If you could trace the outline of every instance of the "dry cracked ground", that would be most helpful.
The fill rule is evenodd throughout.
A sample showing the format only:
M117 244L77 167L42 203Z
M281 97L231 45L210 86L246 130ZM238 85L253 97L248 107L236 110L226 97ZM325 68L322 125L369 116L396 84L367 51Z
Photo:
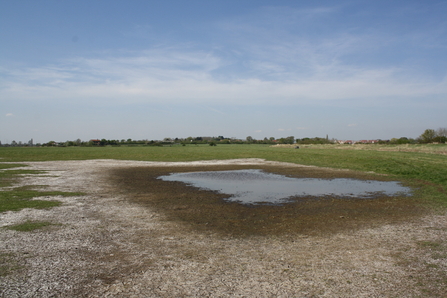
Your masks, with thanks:
M285 219L268 228L268 223L258 223L262 228L245 231L245 214L265 215L274 209L265 209L262 214L256 214L263 208L229 207L222 203L213 209L214 213L221 211L220 221L229 224L223 226L197 218L191 221L188 215L200 216L207 205L189 205L185 202L193 192L178 184L164 187L152 183L154 175L162 172L163 167L179 170L254 167L297 175L310 170L315 175L319 171L326 176L350 176L350 172L334 171L254 159L238 160L173 163L105 160L34 162L26 162L27 169L46 170L43 174L23 176L19 185L46 185L45 189L86 193L82 196L56 197L64 204L50 209L28 209L0 214L0 226L4 227L27 221L47 221L54 224L31 232L20 232L0 227L0 265L9 266L9 272L0 277L0 297L11 297L442 297L447 295L447 216L441 212L422 211L411 204L407 205L409 212L402 212L407 207L391 201L381 201L380 209L388 208L399 216L378 213L370 218L360 213L353 217L349 211L343 213L344 205L334 206L330 199L324 206L301 203L308 207L302 215L308 222L305 229L293 230ZM218 199L217 194L203 192L193 200L209 200L209 207ZM143 168L148 174L147 182L132 178L128 173ZM170 197L177 197L183 201L169 206L159 203L162 190L168 203ZM320 217L313 223L309 214L324 210L324 218ZM293 213L290 208L283 217L292 220ZM231 212L240 212L239 217L231 219ZM275 210L276 218L281 218L281 213ZM177 210L182 215L176 219ZM257 225L254 218L250 225ZM139 190L133 191L134 183Z

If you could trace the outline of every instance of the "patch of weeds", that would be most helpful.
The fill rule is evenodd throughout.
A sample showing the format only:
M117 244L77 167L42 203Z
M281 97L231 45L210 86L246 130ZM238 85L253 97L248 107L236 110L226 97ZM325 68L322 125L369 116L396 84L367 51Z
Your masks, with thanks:
M430 268L438 269L440 266L436 264L428 264L425 266L429 269Z
M0 253L0 277L5 276L9 274L14 270L19 268L19 267L14 259L14 255L10 253Z
M21 171L29 171L27 170L7 170L7 169L19 167L23 167L26 165L16 164L0 164L0 187L4 187L9 186L14 182L18 174L25 174Z
M420 246L432 249L436 249L441 247L442 245L443 244L439 242L429 241L421 241L417 243L420 245Z
M11 211L17 211L26 208L38 208L36 209L49 208L59 206L62 202L51 200L39 200L33 199L38 197L59 196L70 196L83 195L83 193L52 191L38 191L30 188L33 186L25 186L23 187L19 187L9 190L0 191L0 212ZM18 175L29 175L46 173L46 171L32 170L5 170L7 169L17 167L22 167L25 165L17 164L0 164L0 187L10 186L16 181ZM38 187L36 186L32 188Z
M6 171L1 171L2 175L6 176L23 175L40 174L47 173L47 171L37 170L8 170Z
M432 258L436 260L439 259L447 259L447 252L437 252L439 253L434 253L432 256Z
M439 240L434 241L432 240L416 241L419 247L417 252L418 256L411 258L407 258L408 262L404 264L398 264L405 266L411 274L410 277L415 278L415 285L420 288L421 292L428 297L445 297L445 288L447 285L447 273L445 263L438 260L447 257L447 249L445 241ZM404 258L405 254L399 257Z
M8 226L6 228L11 230L27 232L29 231L33 231L47 226L54 225L53 223L49 222L28 221L27 221L26 222L19 224Z
M74 196L83 195L83 193L70 192L52 191L42 191L30 190L29 187L20 187L12 190L4 191L0 191L0 212L11 211L17 211L26 208L35 208L39 209L48 208L58 206L62 203L58 201L48 200L38 200L32 199L37 197L58 196Z
M0 163L0 170L8 169L18 167L26 167L26 165L20 164L4 164Z
M29 175L42 174L47 172L48 171L34 170L7 170L11 168L21 167L25 167L27 165L15 164L0 164L0 187L4 187L11 186L17 179L19 175Z

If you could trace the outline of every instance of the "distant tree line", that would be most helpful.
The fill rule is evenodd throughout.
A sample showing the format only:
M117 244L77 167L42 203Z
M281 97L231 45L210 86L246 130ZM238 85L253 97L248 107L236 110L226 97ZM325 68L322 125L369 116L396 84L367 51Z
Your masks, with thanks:
M98 139L94 139L87 141L83 141L80 139L62 142L51 141L41 144L40 143L34 144L32 139L25 143L13 141L9 144L2 144L0 141L0 146L7 147L29 147L36 146L59 147L83 146L87 147L100 146L165 146L180 145L184 146L189 145L207 144L211 146L215 146L219 144L267 144L271 145L276 144L335 144L338 140L319 137L308 138L308 137L295 139L293 135L276 139L273 137L260 139L258 140L248 135L245 140L233 138L229 138L222 136L215 137L198 137L176 138L165 138L162 140L140 140L124 139L118 140ZM365 142L367 143L390 144L417 144L440 143L447 143L447 128L440 128L436 130L432 129L426 129L418 138L414 139L405 137L397 138L393 138L390 140L374 140L374 142ZM366 143L361 140L360 143Z
M311 138L305 137L307 138L297 139L296 142L298 144L331 144L335 143L335 140L329 140L326 136L326 138L317 137Z

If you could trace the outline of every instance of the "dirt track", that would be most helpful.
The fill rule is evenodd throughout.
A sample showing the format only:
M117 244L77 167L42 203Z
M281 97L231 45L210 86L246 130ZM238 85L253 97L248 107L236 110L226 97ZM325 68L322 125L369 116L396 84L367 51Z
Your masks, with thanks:
M447 217L443 215L427 215L392 224L385 224L323 235L269 236L235 237L197 231L188 228L177 221L170 220L162 213L129 199L126 193L117 193L109 178L109 169L153 166L236 165L245 164L293 167L297 165L272 163L256 159L245 160L196 162L192 163L158 163L108 160L37 162L27 163L27 169L48 170L47 174L24 177L20 183L24 185L46 185L52 190L86 192L85 196L56 198L64 202L62 206L46 210L28 209L0 214L0 227L31 220L50 221L57 224L32 232L22 232L0 229L0 254L3 260L15 268L11 274L0 277L0 297L261 297L440 297L447 292Z

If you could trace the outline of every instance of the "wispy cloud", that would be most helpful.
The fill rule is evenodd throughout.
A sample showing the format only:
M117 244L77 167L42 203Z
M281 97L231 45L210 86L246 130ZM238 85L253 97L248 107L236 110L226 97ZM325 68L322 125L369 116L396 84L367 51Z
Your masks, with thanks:
M395 68L382 69L366 68L339 65L338 75L329 69L323 72L318 66L315 71L325 73L312 75L307 78L301 78L291 75L289 79L274 80L260 76L255 72L260 66L253 66L253 74L249 76L229 73L223 78L213 73L225 64L222 57L198 51L180 52L176 50L158 50L151 52L142 52L133 55L91 59L85 58L71 60L61 64L36 68L27 68L11 70L0 87L0 97L24 100L67 100L75 102L82 101L98 104L161 103L171 103L234 104L239 105L270 104L281 105L314 104L337 101L337 105L349 105L372 102L383 99L390 104L390 97L394 100L447 94L447 80L436 82L413 77L401 69ZM272 66L271 71L283 76L281 71Z
M280 128L277 130L281 132L288 131L292 131L292 129L291 128L283 129L285 128Z
M10 117L15 116L11 113L7 113L6 116L6 117Z
M207 107L207 109L212 111L218 114L223 115L227 115L226 113L222 112L222 111L211 107Z

